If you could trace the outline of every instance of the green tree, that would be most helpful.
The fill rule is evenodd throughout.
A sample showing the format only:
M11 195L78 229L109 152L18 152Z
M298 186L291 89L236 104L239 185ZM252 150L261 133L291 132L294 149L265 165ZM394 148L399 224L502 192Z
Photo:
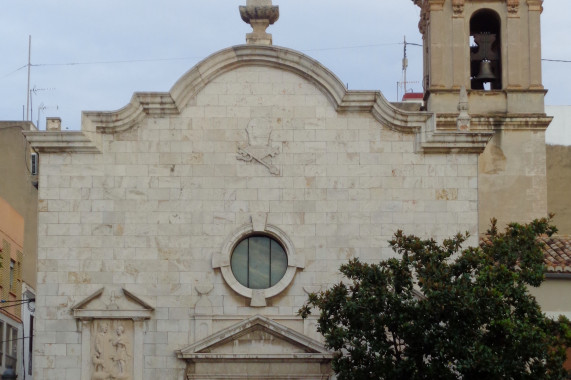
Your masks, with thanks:
M565 347L571 343L571 330L569 321L563 317L553 320L544 315L535 299L528 291L529 286L538 287L544 279L544 258L538 236L557 232L546 218L525 225L511 224L500 234L494 220L488 233L489 243L479 247L461 248L469 234L460 234L439 244L433 240L425 240L397 232L389 244L401 256L372 265L355 259L339 268L347 283L341 282L322 292L312 294L299 312L305 319L312 311L319 312L318 330L325 338L326 346L337 353L333 361L333 368L339 379L462 379L466 380L525 379L565 379L567 374L562 365L565 359Z

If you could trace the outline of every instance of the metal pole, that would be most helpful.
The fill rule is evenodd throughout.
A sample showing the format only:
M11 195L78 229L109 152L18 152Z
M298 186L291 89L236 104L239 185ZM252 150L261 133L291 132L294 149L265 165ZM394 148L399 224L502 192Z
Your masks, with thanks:
M26 117L26 121L30 121L29 113L30 111L30 81L31 61L31 35L29 35L29 42L28 63L28 70L27 75L28 73L27 80L27 98Z
M403 94L406 94L407 92L407 69L408 65L407 52L407 45L406 36L404 36L404 46L403 63L403 67L404 85L404 89Z

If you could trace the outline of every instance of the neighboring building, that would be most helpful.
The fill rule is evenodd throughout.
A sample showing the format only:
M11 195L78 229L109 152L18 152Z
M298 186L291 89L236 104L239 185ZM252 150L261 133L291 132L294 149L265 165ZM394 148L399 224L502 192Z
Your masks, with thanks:
M543 310L549 315L555 317L562 314L571 319L571 305L569 296L571 284L571 198L569 189L571 184L571 106L546 106L546 113L554 118L546 132L547 193L548 211L554 213L554 223L559 230L557 235L549 239L545 238L548 268L545 281L539 289L531 290L541 304ZM571 348L568 352L567 370L571 370Z
M1 262L0 275L0 289L2 300L0 312L0 370L10 366L16 370L19 364L18 358L21 357L22 323L21 315L22 275L23 248L24 242L24 220L7 202L0 198L0 240L1 244L0 253Z
M38 206L37 175L33 173L36 168L37 161L32 162L32 150L23 135L23 131L35 131L33 124L26 122L16 122L2 121L0 125L0 223L2 268L1 269L2 305L2 318L4 322L0 328L0 374L9 365L13 366L20 379L32 380L30 345L33 335L33 302L28 301L35 298L36 279Z
M546 106L546 111L548 115L553 116L553 120L546 132L547 166L547 199L549 212L555 213L554 222L559 229L559 233L565 235L571 235L571 198L570 194L571 172L571 106Z
M404 94L400 102L392 102L392 105L406 111L420 111L424 105L424 93L413 93L409 92Z
M37 380L62 379L330 379L332 354L320 343L315 317L303 320L296 314L310 292L319 291L338 279L338 266L353 257L372 262L394 255L387 243L396 229L439 240L464 230L473 233L469 243L475 245L493 215L503 223L546 216L547 208L544 132L551 119L544 114L541 74L539 22L542 1L468 0L415 0L422 7L420 27L424 42L426 111L407 111L389 104L378 91L348 91L340 80L318 62L296 51L273 46L265 28L278 19L278 9L268 0L250 0L240 10L242 18L253 26L246 45L232 47L213 54L188 72L167 93L136 93L129 104L117 112L85 112L81 132L62 132L56 123L47 132L26 132L26 138L41 155L40 167L37 314L33 375ZM471 37L479 46L470 46Z

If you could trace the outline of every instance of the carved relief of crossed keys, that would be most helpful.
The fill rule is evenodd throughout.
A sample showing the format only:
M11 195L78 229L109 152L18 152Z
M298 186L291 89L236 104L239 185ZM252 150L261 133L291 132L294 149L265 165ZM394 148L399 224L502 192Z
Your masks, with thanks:
M278 167L272 164L271 158L279 154L279 148L273 147L270 144L270 140L271 130L269 126L269 120L253 119L249 123L246 129L249 144L246 146L239 146L238 149L236 158L247 162L256 161L263 165L274 175L279 175L280 171Z

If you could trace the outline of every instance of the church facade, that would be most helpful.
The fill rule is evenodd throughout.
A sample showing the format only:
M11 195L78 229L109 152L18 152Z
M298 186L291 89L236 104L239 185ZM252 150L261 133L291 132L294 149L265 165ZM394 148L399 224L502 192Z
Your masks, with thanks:
M312 318L303 320L296 314L308 296L339 280L337 268L353 256L372 263L395 255L386 243L397 230L441 240L460 231L471 231L474 246L492 210L503 222L515 216L525 220L545 215L545 151L538 148L550 119L545 116L540 74L534 71L541 55L533 49L538 41L525 40L516 57L512 58L513 29L521 33L539 25L540 1L484 1L418 0L425 47L425 98L428 109L414 112L400 110L375 91L348 91L337 77L315 60L294 50L273 46L265 28L277 20L278 8L269 1L249 1L240 11L243 19L254 27L245 44L214 53L185 74L167 93L135 93L129 105L116 112L84 112L81 132L61 132L56 124L48 131L25 134L40 155L38 266L34 375L36 379L102 380L113 379L332 379L331 354L323 345ZM485 17L493 15L492 31L501 37L503 50L485 60L469 47L472 15L478 16L474 34L485 34ZM470 73L471 67L485 61L495 78ZM445 33L449 25L461 35L462 46ZM459 67L452 78L443 76L449 61ZM512 70L511 62L521 58L531 62ZM528 200L509 210L513 196Z

